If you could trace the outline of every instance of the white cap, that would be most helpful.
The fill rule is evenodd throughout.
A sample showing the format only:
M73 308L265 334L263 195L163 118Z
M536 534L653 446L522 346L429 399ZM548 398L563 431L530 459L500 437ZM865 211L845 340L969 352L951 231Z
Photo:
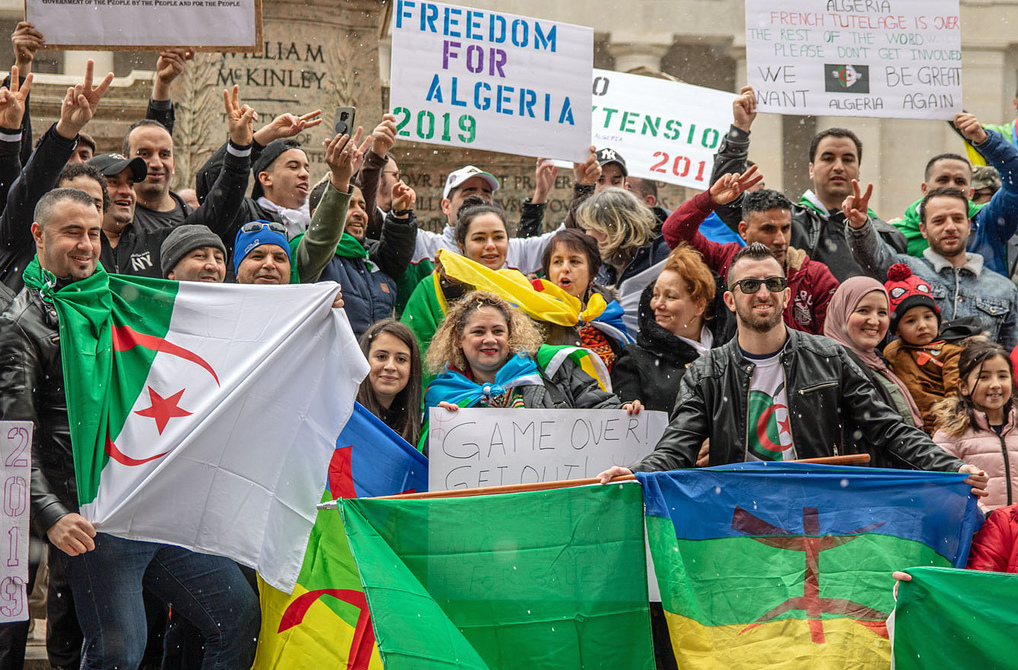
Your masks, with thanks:
M451 192L466 180L473 177L481 177L491 186L492 192L496 191L499 187L499 183L497 179L489 173L485 172L474 166L466 166L451 173L447 178L443 192L443 199L448 199Z

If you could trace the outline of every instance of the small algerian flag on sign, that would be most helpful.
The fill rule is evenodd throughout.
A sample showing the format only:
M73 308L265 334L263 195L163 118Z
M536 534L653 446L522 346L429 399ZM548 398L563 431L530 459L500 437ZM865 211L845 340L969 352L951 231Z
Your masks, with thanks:
M338 287L333 283L274 287L182 283L109 275L100 269L94 276L51 294L59 315L63 360L81 512L102 531L124 537L179 545L198 551L224 555L257 569L267 583L289 593L295 583L324 486L323 476L335 448L336 439L350 415L359 384L368 369L343 311L331 308Z

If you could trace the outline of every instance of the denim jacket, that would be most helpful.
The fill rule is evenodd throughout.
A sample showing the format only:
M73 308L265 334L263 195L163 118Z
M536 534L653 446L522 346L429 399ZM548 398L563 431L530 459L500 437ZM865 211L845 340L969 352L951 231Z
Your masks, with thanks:
M927 248L921 258L895 253L878 238L871 225L867 223L857 230L848 225L847 236L855 258L869 275L886 282L887 269L894 263L904 263L910 267L914 275L927 282L940 309L941 317L944 321L973 316L978 318L991 339L1001 344L1010 352L1018 343L1018 329L1015 322L1018 317L1018 290L1009 279L984 267L983 257L976 253L966 253L968 263L955 270L949 260Z

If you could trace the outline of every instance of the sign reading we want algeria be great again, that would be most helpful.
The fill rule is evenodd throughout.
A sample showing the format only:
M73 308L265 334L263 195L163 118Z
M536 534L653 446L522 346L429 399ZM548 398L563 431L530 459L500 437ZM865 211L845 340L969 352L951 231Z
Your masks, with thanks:
M828 115L926 119L951 119L962 107L961 31L958 0L773 0L745 3L748 82L756 89L759 111L803 115Z

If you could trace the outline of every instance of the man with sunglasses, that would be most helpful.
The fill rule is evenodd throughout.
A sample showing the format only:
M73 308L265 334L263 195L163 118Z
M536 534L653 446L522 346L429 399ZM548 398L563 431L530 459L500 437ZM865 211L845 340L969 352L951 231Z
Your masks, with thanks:
M737 335L728 343L712 350L691 365L682 380L670 423L653 453L629 468L615 467L600 474L602 483L632 471L652 471L694 467L700 447L709 438L709 465L761 460L776 461L838 455L852 432L860 429L874 438L877 448L916 469L978 473L977 469L945 453L922 431L903 423L899 414L881 400L874 385L837 342L791 329L782 322L782 312L790 296L782 265L768 248L756 242L738 252L731 263L724 301L737 318ZM985 478L976 477L969 484L985 489Z
M790 246L792 223L792 203L780 192L764 189L751 191L762 178L755 164L743 174L724 175L712 184L709 190L701 193L681 205L669 216L662 229L662 234L671 249L684 242L698 251L707 265L721 277L726 276L733 259L743 245L736 242L721 243L710 240L700 230L701 225L716 207L726 205L742 195L742 218L738 225L738 232L748 245L758 242L767 246L783 266L792 295L783 311L784 322L790 328L813 334L822 334L829 300L840 284L825 264L812 260L806 252Z

